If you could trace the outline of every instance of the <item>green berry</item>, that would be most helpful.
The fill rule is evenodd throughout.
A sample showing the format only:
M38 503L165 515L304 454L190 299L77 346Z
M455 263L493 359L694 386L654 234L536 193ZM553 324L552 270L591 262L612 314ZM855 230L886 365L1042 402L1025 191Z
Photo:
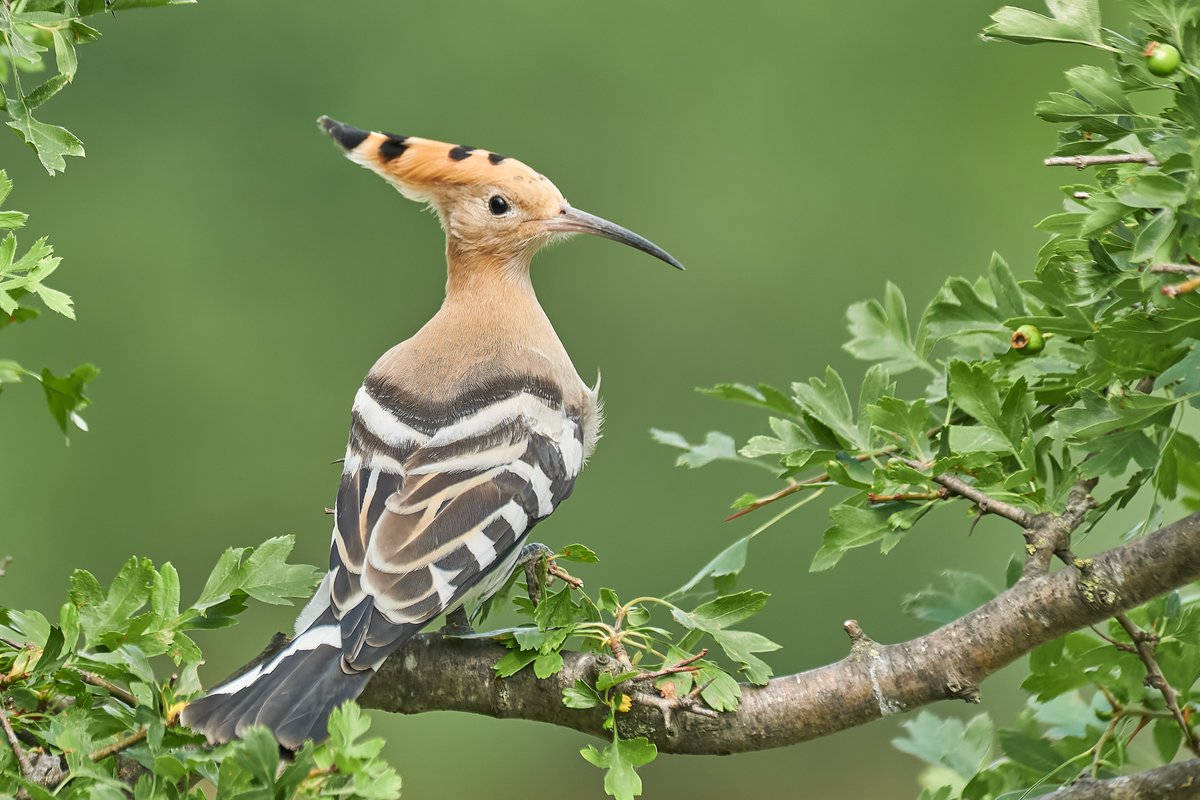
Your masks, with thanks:
M1172 45L1158 42L1151 42L1145 49L1143 54L1146 59L1146 64L1149 71L1156 76L1165 77L1171 75L1179 68L1181 61L1180 51Z
M1039 354L1045 347L1045 338L1040 330L1035 326L1026 324L1019 327L1012 333L1011 340L1012 348L1025 355Z

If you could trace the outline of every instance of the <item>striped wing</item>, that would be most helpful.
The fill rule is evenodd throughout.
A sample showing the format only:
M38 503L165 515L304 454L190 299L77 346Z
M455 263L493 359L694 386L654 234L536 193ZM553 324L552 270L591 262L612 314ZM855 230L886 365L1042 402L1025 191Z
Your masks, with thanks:
M331 552L331 603L341 627L343 656L350 667L372 669L413 633L442 612L489 595L505 582L530 529L569 495L582 464L583 438L579 416L564 408L559 395L531 381L475 393L452 403L453 414L422 407L390 386L368 380L356 399L350 444L336 505L336 524Z

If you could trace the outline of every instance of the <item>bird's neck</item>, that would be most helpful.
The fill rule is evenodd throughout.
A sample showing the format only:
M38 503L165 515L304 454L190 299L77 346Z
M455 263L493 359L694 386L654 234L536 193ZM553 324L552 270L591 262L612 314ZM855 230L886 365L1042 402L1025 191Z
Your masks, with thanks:
M540 308L529 275L530 257L524 254L504 255L465 248L453 239L447 243L447 264L446 305L453 307L476 308L490 315L511 311L518 312L527 311L530 305Z

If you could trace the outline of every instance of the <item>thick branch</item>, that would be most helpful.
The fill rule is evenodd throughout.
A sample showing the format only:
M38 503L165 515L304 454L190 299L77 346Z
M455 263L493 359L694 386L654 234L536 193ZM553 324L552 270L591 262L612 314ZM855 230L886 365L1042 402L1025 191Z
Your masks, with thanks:
M1092 558L1086 569L1063 569L1053 574L1029 576L970 614L923 637L897 645L876 644L859 631L848 657L839 662L798 674L776 678L764 687L743 686L739 710L714 717L677 713L672 726L664 726L661 711L643 704L618 717L624 736L648 736L664 753L713 754L763 750L820 737L940 700L956 698L977 702L979 682L1043 643L1136 606L1200 577L1200 512L1147 536ZM564 653L565 670L547 679L538 681L529 669L503 681L495 677L492 667L505 650L489 641L445 639L436 634L422 634L386 662L361 699L365 706L403 713L453 709L495 717L537 720L604 737L601 725L607 709L575 710L562 705L561 692L579 679L593 681L600 670L613 670L612 659L594 654Z
M1200 758L1183 762L1170 764L1138 773L1106 780L1084 778L1043 797L1042 800L1187 800L1200 797Z

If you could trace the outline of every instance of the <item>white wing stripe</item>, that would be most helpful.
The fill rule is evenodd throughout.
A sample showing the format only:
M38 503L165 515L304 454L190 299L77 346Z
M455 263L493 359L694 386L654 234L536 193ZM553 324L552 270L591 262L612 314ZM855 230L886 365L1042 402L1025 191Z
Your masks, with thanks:
M547 516L555 509L551 481L538 466L530 464L524 461L515 461L506 465L505 469L521 477L530 483L538 500L538 514L539 518Z
M262 676L270 673L287 657L296 651L311 650L323 645L341 648L341 633L338 625L325 625L308 630L297 638L265 665L259 665L228 682L211 690L208 694L233 694L253 684Z
M394 447L413 442L421 443L428 439L425 435L403 423L375 400L363 385L356 395L353 408L360 416L366 428L374 435L387 444Z

